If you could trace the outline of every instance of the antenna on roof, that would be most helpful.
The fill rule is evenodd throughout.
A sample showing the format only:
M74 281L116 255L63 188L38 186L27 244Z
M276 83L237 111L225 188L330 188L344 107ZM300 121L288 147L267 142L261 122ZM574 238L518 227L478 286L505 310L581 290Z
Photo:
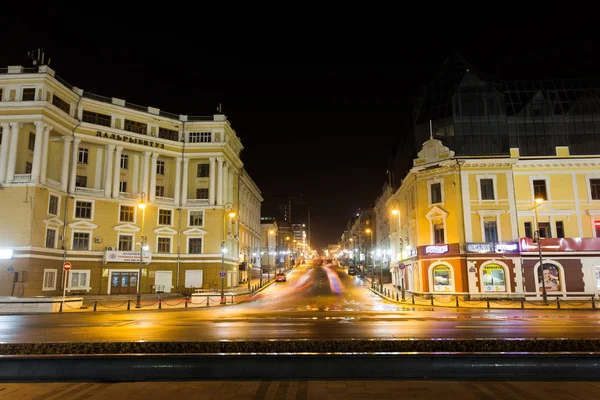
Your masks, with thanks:
M429 122L430 128L430 140L433 140L432 124L432 121L430 118Z
M41 65L49 65L51 60L49 57L48 60L47 64L45 64L45 53L44 53L42 48L38 48L33 50L32 50L27 53L28 57L31 59L32 63L34 66Z
M219 105L217 108L217 110L219 113L220 115L222 112L222 105L220 102Z

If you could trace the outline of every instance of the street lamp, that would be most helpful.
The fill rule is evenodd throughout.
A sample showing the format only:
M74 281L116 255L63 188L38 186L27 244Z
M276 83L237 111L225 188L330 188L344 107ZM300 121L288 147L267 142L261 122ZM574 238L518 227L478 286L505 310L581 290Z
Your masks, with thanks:
M260 280L260 286L262 286L262 255L261 248L259 247L255 247L254 250L258 257L259 263L258 261L259 266Z
M268 235L267 236L266 247L267 255L267 259L268 263L267 264L268 278L267 282L271 281L270 280L270 256L269 245L270 239ZM274 235L275 233L276 232L272 229L271 229L268 231L269 235ZM277 243L275 243L275 251L277 247ZM261 278L262 280L262 276L261 274Z
M373 254L371 254L371 288L374 289L374 269ZM365 231L365 233L369 234L369 235L371 239L371 246L370 251L373 251L373 233L371 229L369 228L368 227Z
M285 257L286 261L285 265L287 269L289 266L289 243L290 237L288 236L285 237L286 245L286 250L287 254L285 254L286 258Z
M398 238L400 260L404 259L403 258L402 253L404 245L404 242L401 235L401 218L400 211L396 208L395 208L391 210L391 213L398 216ZM405 298L404 275L405 274L404 269L400 270L401 278L401 288L402 300L406 299ZM400 269L400 268L398 265L398 269Z
M136 308L141 308L141 280L143 260L143 252L146 245L147 239L144 235L144 230L145 210L146 206L145 197L145 192L141 192L141 201L138 205L138 208L142 210L142 223L140 245L140 252L139 267L137 281Z
M224 205L223 220L223 239L221 244L222 262L222 268L220 273L221 277L221 304L226 304L226 301L224 293L224 284L225 276L224 255L226 251L226 238L227 234L226 221L226 217L227 215L232 219L237 215L233 209L233 203L228 202Z
M538 210L538 206L544 202L544 199L540 198L536 198L534 207L536 224L536 231L534 236L534 243L537 236L537 241L539 257L539 261L541 270L542 292L544 305L547 305L547 294L545 282L544 277L544 268L542 254L542 247L540 230L539 225Z

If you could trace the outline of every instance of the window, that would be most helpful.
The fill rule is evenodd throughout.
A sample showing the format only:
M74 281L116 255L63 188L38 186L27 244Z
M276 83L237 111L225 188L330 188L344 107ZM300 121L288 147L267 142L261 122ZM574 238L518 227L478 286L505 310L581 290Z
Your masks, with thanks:
M560 270L556 265L550 264L543 264L543 271L541 266L538 267L538 287L542 292L542 287L545 286L547 292L552 292L561 291ZM542 285L542 278L544 283Z
M70 113L70 104L66 102L59 97L54 94L52 100L52 104L54 105L63 111L68 114Z
M29 134L28 146L28 150L33 151L34 151L35 145L35 137L36 137L35 133L31 132Z
M131 235L119 235L118 246L118 250L121 251L132 251L133 247L133 236Z
M506 288L505 273L504 269L501 265L492 263L486 265L482 268L482 272L483 292L506 292Z
M525 237L529 238L533 238L532 222L526 222L524 223Z
M453 292L453 286L451 270L449 266L443 265L438 265L433 268L434 291L449 292Z
M119 191L123 193L126 193L127 191L127 181L120 181L119 186Z
M189 142L192 143L208 143L212 142L212 132L190 132L189 135Z
M431 204L435 204L440 203L442 202L441 183L433 183L430 188L431 192Z
M78 163L84 164L88 164L88 156L89 152L87 148L79 148L78 151Z
M189 226L202 226L203 224L203 211L190 211L190 215Z
M497 228L496 221L490 221L492 220L488 221L484 221L484 225L485 239L486 242L496 242L498 241L497 232Z
M91 202L83 201L76 201L75 213L75 217L78 218L87 219L91 219L92 213L92 204Z
M165 187L163 186L158 186L157 184L156 189L156 193L154 194L158 197L164 197Z
M201 254L202 252L202 238L189 238L189 254Z
M3 90L4 89L0 88L0 101L4 100L3 99Z
M494 200L494 196L493 181L492 179L481 179L480 181L481 195L481 199L484 200Z
M103 126L110 127L111 125L111 116L109 115L101 114L84 110L82 117L83 122L85 122Z
M160 253L170 253L171 238L169 237L159 237L158 239L158 243L157 252Z
M197 188L196 191L196 199L208 199L208 189L206 188Z
M86 232L74 232L73 235L73 242L72 249L75 250L88 250L89 247L89 243L90 233Z
M159 127L159 138L167 139L169 140L178 141L178 136L179 136L177 131Z
M205 177L209 177L209 164L198 164L197 167L197 176L198 178Z
M124 154L121 155L120 164L120 168L123 169L128 169L129 162L129 158L128 155Z
M434 224L434 243L445 243L444 227L443 224Z
M547 196L546 185L546 181L544 180L534 180L533 183L534 195L534 199L536 199L540 198L544 200L548 200Z
M550 227L550 223L546 222L541 222L537 225L539 225L540 237L543 238L552 238L551 230Z
M26 166L25 171L26 174L31 174L32 170L32 163L28 162L26 162Z
M35 93L36 89L34 88L24 88L22 94L22 101L34 101L35 99Z
M591 198L594 200L600 200L600 179L590 179L590 186Z
M58 215L58 205L59 199L57 196L51 195L49 197L49 202L48 213L52 215Z
M124 130L126 130L135 133L147 135L147 124L135 121L125 119L124 126Z
M156 174L159 175L165 175L165 162L163 161L157 161L156 168Z
M129 206L121 205L120 208L120 222L134 222L134 215L135 207L133 206Z
M159 209L159 219L158 224L161 225L171 225L171 220L172 212L171 210Z
M43 287L42 290L55 290L56 288L56 282L57 270L55 269L44 269Z
M87 187L87 176L83 176L77 175L76 177L76 181L75 186L78 187Z
M46 232L46 240L45 247L48 248L55 248L56 246L56 230L54 229L47 229Z
M556 224L556 232L557 238L563 238L565 237L564 230L564 225L563 221L556 221L555 226Z
M69 289L88 289L89 277L90 271L73 271L73 269L69 275L70 277L70 282Z

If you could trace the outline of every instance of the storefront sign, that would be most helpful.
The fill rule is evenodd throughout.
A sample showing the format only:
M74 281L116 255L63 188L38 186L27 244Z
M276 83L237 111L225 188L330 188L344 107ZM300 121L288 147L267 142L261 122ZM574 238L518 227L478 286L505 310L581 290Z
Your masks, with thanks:
M121 141L129 143L138 144L156 148L164 149L164 144L156 142L142 138L135 138L127 136L104 132L98 131L96 133L96 137L100 137L115 140Z
M408 258L416 257L417 255L417 249L415 248L411 248L407 250Z
M425 253L428 254L442 254L447 253L449 249L448 245L431 245L425 247Z
M551 251L552 252L563 252L586 251L600 251L600 238L544 238L541 240L542 244L542 251L545 252ZM533 238L520 238L520 246L521 252L538 252L538 247L537 243L533 243Z
M486 292L506 292L505 277L505 272L504 268L500 265L496 264L486 264L482 270L483 274L482 278L483 284L483 290Z
M115 251L107 250L105 253L105 262L132 262L140 263L140 252L130 251ZM152 258L152 253L144 251L142 257L143 263L150 263Z
M519 247L517 242L500 242L496 243L488 242L483 242L479 243L466 243L466 251L469 253L519 253Z

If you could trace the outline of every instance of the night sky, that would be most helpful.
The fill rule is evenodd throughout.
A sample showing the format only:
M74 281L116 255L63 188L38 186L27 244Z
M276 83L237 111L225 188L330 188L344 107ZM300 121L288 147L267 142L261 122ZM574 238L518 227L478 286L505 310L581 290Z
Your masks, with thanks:
M1 25L0 66L27 64L27 51L40 47L52 58L51 67L66 81L86 91L179 114L212 115L219 103L243 143L242 162L266 198L302 195L310 203L313 247L336 243L356 208L372 206L386 179L387 166L411 128L411 110L420 86L427 85L450 52L457 51L477 70L508 79L532 79L599 76L598 42L583 34L578 38L569 38L564 34L527 36L542 29L529 23L504 29L493 25L472 27L476 34L440 32L432 40L414 30L383 24L381 29L330 29L323 35L315 35L311 21L291 27L275 26L271 32L256 20L261 32L243 27L207 23L205 18L185 24L185 9L162 24L155 19L137 16L135 22L123 16L115 17L116 10L96 20L98 12L92 11L80 15L60 10L38 9L39 15L24 14L5 15ZM301 26L311 32L295 30Z

